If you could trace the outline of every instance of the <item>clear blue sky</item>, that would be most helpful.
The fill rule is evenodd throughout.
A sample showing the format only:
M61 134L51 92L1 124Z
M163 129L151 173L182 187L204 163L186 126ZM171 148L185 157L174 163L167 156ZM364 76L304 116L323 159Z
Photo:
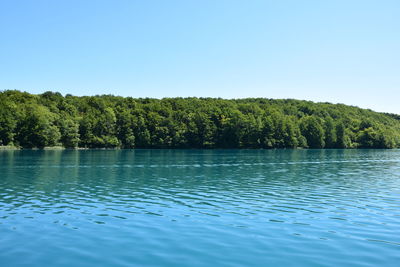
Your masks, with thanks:
M85 0L28 0L2 0L0 4L0 90L16 89L39 93L49 90L78 95L110 94L138 97L204 96L230 98L256 97L304 99L318 101L349 104L381 111L400 113L400 0L376 0L314 0L237 1L231 0L167 0L126 0L93 1Z

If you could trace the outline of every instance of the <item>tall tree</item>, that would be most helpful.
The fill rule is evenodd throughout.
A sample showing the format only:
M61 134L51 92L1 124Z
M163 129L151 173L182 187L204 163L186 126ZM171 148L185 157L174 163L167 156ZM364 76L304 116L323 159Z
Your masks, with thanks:
M307 116L301 119L300 125L301 131L303 136L306 138L309 148L322 148L325 146L324 135L324 130L321 124L320 120L313 116Z

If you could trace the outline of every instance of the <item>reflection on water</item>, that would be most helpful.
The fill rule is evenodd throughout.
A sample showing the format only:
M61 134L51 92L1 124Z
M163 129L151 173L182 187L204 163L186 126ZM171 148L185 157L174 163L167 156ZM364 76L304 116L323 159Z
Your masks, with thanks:
M400 150L106 150L68 151L0 151L0 266L12 266L20 264L59 266L138 265L204 266L217 265L253 265L278 264L339 266L337 265L396 266L400 259Z

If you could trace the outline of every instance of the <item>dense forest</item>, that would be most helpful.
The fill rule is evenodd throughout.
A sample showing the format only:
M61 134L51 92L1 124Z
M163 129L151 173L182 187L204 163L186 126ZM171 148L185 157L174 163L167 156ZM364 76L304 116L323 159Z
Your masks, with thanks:
M35 95L15 90L0 91L0 145L27 148L41 148L49 146L61 146L69 148L250 148L395 148L400 146L400 121L398 115L380 113L341 104L317 103L289 99L281 100L254 98L227 100L218 98L169 98L159 99L122 97L107 95L80 97L51 92Z

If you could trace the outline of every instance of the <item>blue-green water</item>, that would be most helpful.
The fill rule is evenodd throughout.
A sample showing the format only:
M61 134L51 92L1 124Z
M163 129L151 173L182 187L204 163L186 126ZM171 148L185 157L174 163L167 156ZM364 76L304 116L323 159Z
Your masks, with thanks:
M149 266L377 266L399 266L400 260L400 150L146 150L92 150L88 151L0 151L0 266Z

